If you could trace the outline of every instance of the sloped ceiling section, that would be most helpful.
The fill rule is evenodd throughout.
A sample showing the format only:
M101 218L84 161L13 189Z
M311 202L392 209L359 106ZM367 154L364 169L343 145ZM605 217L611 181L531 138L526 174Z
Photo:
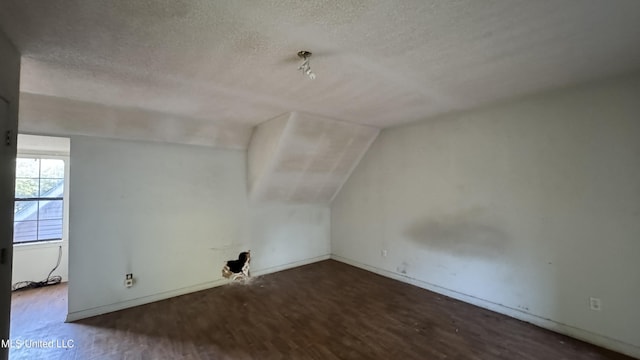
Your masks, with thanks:
M22 92L20 96L20 115L19 132L24 133L65 136L74 135L96 136L100 137L206 146L212 146L229 149L246 149L252 132L252 126L245 124L203 120L149 110L112 106L51 96Z
M379 133L379 129L367 126L348 123L304 113L293 112L282 115L257 126L250 141L248 152L248 179L250 198L257 202L314 203L330 203Z

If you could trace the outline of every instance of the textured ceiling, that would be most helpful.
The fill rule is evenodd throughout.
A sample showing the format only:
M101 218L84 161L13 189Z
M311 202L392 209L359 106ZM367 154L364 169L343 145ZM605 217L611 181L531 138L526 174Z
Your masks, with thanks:
M632 70L640 66L640 0L483 0L273 1L149 0L124 1L70 0L66 1L4 0L0 1L0 26L23 54L22 92L67 99L140 111L167 114L176 118L250 127L289 111L299 111L381 128L423 119L440 113L469 108L536 91L580 82ZM319 77L312 82L297 71L296 51L303 49L314 51L310 64Z

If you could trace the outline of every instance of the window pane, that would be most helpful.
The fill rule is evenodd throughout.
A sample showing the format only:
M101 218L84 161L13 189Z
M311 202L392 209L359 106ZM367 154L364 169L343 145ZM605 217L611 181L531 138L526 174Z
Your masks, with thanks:
M29 178L39 178L39 159L29 158L17 158L16 167L16 177Z
M14 207L14 221L18 221L37 220L38 210L38 201L16 201Z
M37 227L38 221L26 221L24 222L14 222L14 242L18 242L31 241L37 240Z
M16 179L15 192L15 198L31 198L38 197L38 179Z
M38 240L43 240L62 239L62 218L57 220L42 220L38 222Z
M41 159L41 171L40 178L64 178L64 161L59 159Z
M64 179L40 179L40 197L62 197L64 190Z
M39 220L54 219L60 220L63 216L63 200L41 200L39 206L40 207L39 212Z
M64 161L59 159L18 158L16 162L16 178L14 216L14 243L54 240L62 239L63 219L63 200L56 199L64 197ZM34 199L25 202L21 199Z

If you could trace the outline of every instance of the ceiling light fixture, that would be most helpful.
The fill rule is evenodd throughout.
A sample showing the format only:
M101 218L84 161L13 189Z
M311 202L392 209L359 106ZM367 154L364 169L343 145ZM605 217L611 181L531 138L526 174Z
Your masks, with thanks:
M308 51L299 51L297 56L304 60L303 61L301 65L297 69L301 71L306 75L312 80L316 78L316 74L312 71L309 64L312 53Z

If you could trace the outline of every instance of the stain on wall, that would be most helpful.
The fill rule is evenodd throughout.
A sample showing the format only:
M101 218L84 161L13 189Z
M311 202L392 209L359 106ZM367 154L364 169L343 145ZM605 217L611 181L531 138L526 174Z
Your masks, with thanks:
M457 213L447 214L437 218L427 218L415 220L406 230L405 234L413 242L425 247L459 256L488 258L499 256L504 253L509 245L509 235L490 221L485 211L479 208L474 208Z
M400 266L397 267L396 270L399 273L403 274L407 274L407 269L409 266L409 264L405 261L403 261Z

